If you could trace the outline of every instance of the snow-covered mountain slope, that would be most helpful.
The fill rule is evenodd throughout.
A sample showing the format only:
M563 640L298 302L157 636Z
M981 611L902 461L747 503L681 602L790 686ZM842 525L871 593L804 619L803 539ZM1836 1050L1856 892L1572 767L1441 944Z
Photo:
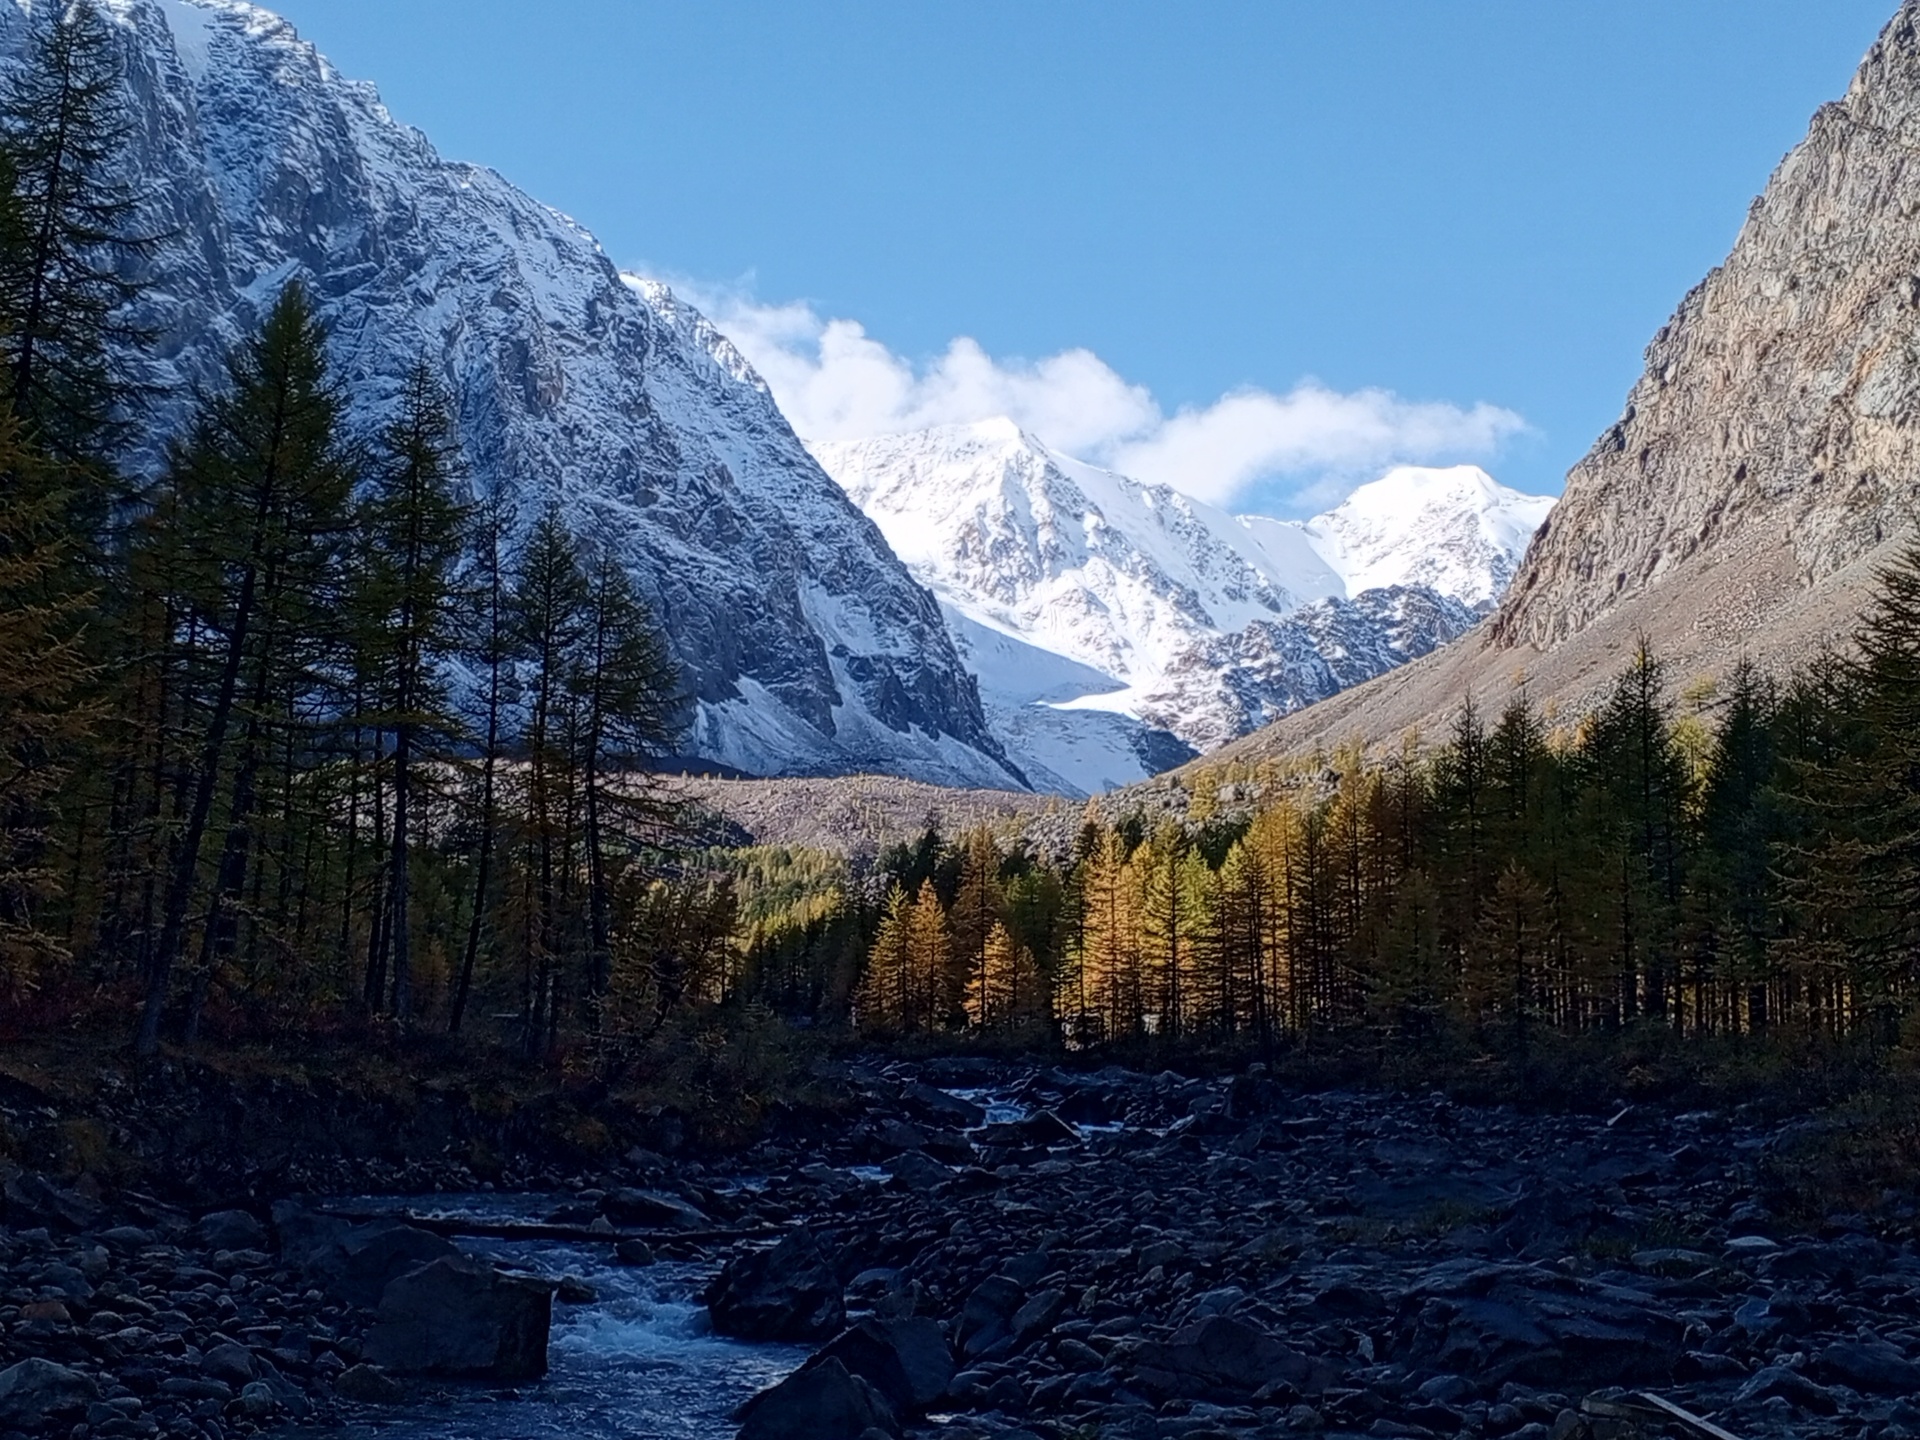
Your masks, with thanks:
M1033 749L1047 717L1108 711L1168 732L1203 750L1443 644L1472 625L1477 608L1502 589L1531 533L1524 516L1552 504L1508 490L1470 467L1446 471L1398 470L1362 489L1342 507L1305 524L1229 514L1161 486L1148 486L1060 455L1004 419L858 441L814 444L813 451L948 610L968 625L1073 661L1109 681L1104 688L1081 673L1081 693L1020 696L1006 666L975 664L988 709L1016 761L1049 769ZM1011 736L1005 716L1021 716L1024 737ZM968 637L962 648L982 654L982 641Z
M148 428L155 455L195 389L220 384L222 356L296 276L312 289L330 326L332 356L361 425L377 422L415 359L427 356L457 394L469 469L478 483L506 482L528 521L549 503L623 553L666 631L690 696L689 751L759 775L880 771L949 783L1008 786L1020 781L1001 753L936 605L796 439L765 387L727 340L662 286L625 283L586 231L483 168L442 160L423 135L392 120L370 86L346 80L281 18L236 0L104 0L122 36L138 177L152 200L147 229L166 237L146 260L152 283L139 318L160 337L147 379L168 399ZM0 58L19 53L26 24L22 0L0 0Z
M1502 485L1477 466L1463 465L1445 468L1399 467L1354 491L1342 504L1299 527L1320 557L1343 577L1349 595L1387 586L1425 586L1476 608L1489 608L1506 589L1529 543L1555 504L1552 497L1527 495ZM1264 541L1287 522L1250 519Z

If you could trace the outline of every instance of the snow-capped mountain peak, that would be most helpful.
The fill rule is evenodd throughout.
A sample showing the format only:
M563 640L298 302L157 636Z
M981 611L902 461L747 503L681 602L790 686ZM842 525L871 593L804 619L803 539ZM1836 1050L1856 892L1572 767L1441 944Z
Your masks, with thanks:
M942 604L963 655L979 678L989 720L1022 769L1085 789L1102 788L1130 766L1164 764L1170 734L1202 750L1421 653L1461 632L1505 585L1551 500L1512 492L1475 467L1398 469L1360 489L1341 506L1308 522L1233 515L1162 485L1147 485L1063 455L1004 418L860 440L811 444L812 452ZM1075 752L1064 753L1061 726L1084 726L1097 714L1146 728L1074 735Z
M1505 590L1529 542L1553 506L1553 498L1523 494L1501 484L1476 465L1439 468L1404 466L1356 489L1343 503L1303 526L1316 551L1345 578L1349 594L1390 585L1424 585L1473 607L1486 608Z

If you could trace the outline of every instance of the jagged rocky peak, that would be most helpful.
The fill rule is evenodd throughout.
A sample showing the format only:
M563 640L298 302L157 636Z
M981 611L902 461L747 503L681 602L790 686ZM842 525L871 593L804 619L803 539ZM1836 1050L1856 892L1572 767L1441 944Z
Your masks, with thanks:
M1715 636L1775 651L1770 635L1844 625L1844 604L1823 622L1788 614L1807 606L1809 588L1849 588L1846 572L1910 526L1920 465L1920 167L1920 4L1907 0L1871 48L1844 97L1817 110L1805 139L1784 159L1750 210L1729 257L1686 297L1647 348L1645 369L1619 418L1571 472L1564 501L1518 577L1495 633L1501 645L1558 646L1640 596L1671 614L1653 624L1673 650L1713 652Z
M1476 470L1395 470L1327 514L1305 523L1231 514L1162 485L1148 485L1062 455L1005 418L814 447L815 453L941 601L980 682L993 725L1018 763L1035 774L1085 774L1049 751L1063 725L1085 727L1094 712L1130 720L1202 751L1427 651L1463 632L1502 587L1549 500L1518 495ZM1164 765L1179 750L1121 729L1105 736L1128 747L1116 766Z
M123 39L139 176L151 199L150 230L166 237L148 259L151 282L139 319L160 336L145 377L167 400L147 430L151 463L196 388L219 384L222 358L295 276L310 286L331 329L333 358L360 425L377 423L416 357L429 356L458 397L468 466L477 483L508 485L528 520L549 503L623 553L666 630L689 693L691 754L758 774L879 771L951 783L1016 785L935 604L794 436L765 387L714 328L663 286L626 284L586 231L485 168L443 160L421 133L393 121L371 86L344 80L284 19L236 0L109 0ZM16 53L25 33L25 0L0 0L0 56Z

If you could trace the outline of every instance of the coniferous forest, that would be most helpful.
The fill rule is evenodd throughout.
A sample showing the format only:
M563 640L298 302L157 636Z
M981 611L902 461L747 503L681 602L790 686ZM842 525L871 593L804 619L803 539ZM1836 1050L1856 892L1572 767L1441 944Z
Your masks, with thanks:
M314 303L295 278L230 354L224 383L193 399L152 474L123 463L162 404L133 378L145 336L127 324L146 278L142 198L115 161L126 127L106 22L84 4L53 14L7 91L0 243L5 666L0 979L11 1031L121 1023L142 1054L162 1046L389 1025L404 1034L472 1035L537 1061L577 1050L624 1056L683 1010L771 1016L864 1041L1237 1054L1536 1055L1566 1041L1636 1034L1890 1056L1911 1042L1920 903L1920 789L1913 752L1920 673L1920 555L1886 573L1853 648L1796 675L1743 665L1719 683L1672 675L1644 644L1591 714L1542 714L1520 682L1499 715L1461 708L1449 734L1406 737L1397 754L1344 752L1288 767L1202 771L1184 814L1094 803L1067 852L1016 831L923 839L865 860L771 850L713 850L648 764L672 749L683 705L665 648L610 535L577 532L559 507L519 515L499 485L463 472L455 403L425 358L367 432L354 429Z
M962 786L1024 775L961 620L807 444L735 344L661 285L619 274L589 235L487 171L444 163L286 25L226 0L0 2L0 1437L696 1435L700 1440L1671 1440L1671 1436L1920 1437L1920 540L1900 551L1881 513L1825 514L1810 543L1896 556L1837 642L1796 664L1672 660L1615 612L1567 642L1606 650L1425 731L1309 753L1284 717L1260 738L1160 772L1191 749L1141 716L1070 714L1032 753L1107 774L1116 746L1148 777L1085 800ZM284 101L301 224L390 220L410 245L375 284L354 237L326 265L294 255L209 284L208 323L171 335L170 233L138 147L205 100L207 128L244 147ZM1910 167L1819 151L1864 106L1867 159L1892 146L1920 94L1920 0L1781 174L1829 248L1852 235L1833 175L1908 227ZM1323 689L1490 675L1447 668L1494 631L1422 581L1326 595ZM1530 565L1688 452L1630 406L1557 503L1468 467ZM1755 300L1711 297L1661 331L1643 386L1727 388L1760 351L1805 396L1786 334L1701 346L1716 376L1687 381L1686 327L1814 293L1841 267L1783 245ZM1891 456L1920 411L1920 354L1901 340L1848 351L1859 432ZM1272 681L1308 643L1261 617L1172 663ZM1066 461L1006 418L942 431L996 485L1012 446L1050 480ZM1074 463L1173 533L1197 514L1172 489ZM1682 501L1633 562L1648 583L1696 555ZM363 160L394 193L336 214L320 193ZM1728 461L1731 513L1799 483ZM1656 601L1683 608L1726 572L1673 570ZM1544 606L1592 554L1512 581ZM718 754L806 779L690 776ZM413 348L394 308L432 311L452 331ZM1886 477L1835 481L1807 505L1845 508Z

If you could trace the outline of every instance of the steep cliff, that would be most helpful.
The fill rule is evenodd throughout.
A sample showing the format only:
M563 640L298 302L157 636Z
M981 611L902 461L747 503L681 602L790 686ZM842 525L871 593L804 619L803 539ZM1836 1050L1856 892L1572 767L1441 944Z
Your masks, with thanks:
M145 422L144 461L153 463L196 390L220 384L222 357L294 276L314 290L330 328L332 357L362 426L378 423L414 360L425 355L457 394L468 466L477 484L506 484L528 521L550 502L619 550L666 629L688 691L691 752L755 774L813 774L876 770L949 783L1016 785L933 600L800 444L761 382L727 340L662 286L624 281L587 232L484 168L442 160L423 135L392 120L371 87L346 80L281 18L236 0L103 0L122 40L138 182L151 201L144 225L164 238L146 259L148 290L138 320L159 336L144 375L162 400ZM27 25L23 0L0 2L0 62L19 53Z
M1237 756L1290 752L1350 736L1380 743L1408 727L1432 728L1469 693L1488 706L1503 704L1517 682L1567 715L1588 707L1643 633L1667 660L1676 682L1720 674L1743 656L1781 672L1846 639L1876 571L1913 531L1920 472L1920 0L1907 0L1871 49L1843 98L1822 107L1751 208L1728 259L1689 294L1647 347L1645 368L1621 415L1570 473L1564 497L1534 541L1492 623L1429 657L1240 742Z

